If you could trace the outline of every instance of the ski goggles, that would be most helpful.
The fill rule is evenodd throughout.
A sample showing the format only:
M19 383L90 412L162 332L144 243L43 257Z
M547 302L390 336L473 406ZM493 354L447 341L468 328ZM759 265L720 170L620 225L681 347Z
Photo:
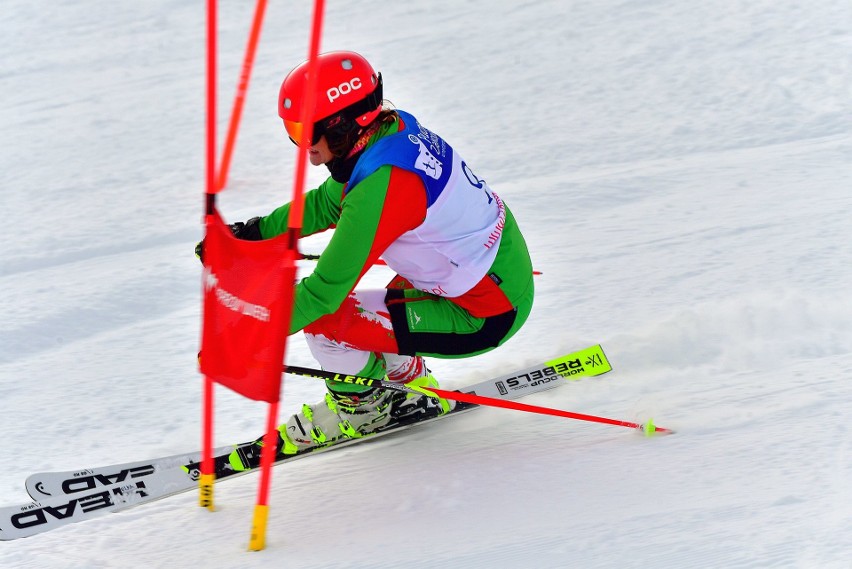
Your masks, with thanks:
M357 124L353 121L347 118L343 112L337 114L314 123L311 141L311 146L318 144L322 136L326 136L330 144L344 136L354 128L357 128ZM284 123L290 139L297 146L302 137L305 126L303 123L285 120Z
M303 123L284 119L284 126L292 143L298 146L302 138L306 125ZM311 141L310 142L311 146L318 144L322 136L325 134L325 130L322 125L322 121L314 124Z

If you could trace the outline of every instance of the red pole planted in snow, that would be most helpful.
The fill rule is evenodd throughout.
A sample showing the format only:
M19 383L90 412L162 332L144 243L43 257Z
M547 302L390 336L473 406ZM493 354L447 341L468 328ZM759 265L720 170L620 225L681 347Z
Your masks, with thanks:
M258 0L247 46L240 78L235 98L226 139L216 187L216 191L221 191L226 185L233 151L250 78L267 2L266 0Z
M216 53L217 7L216 0L207 0L207 65L206 100L207 109L206 126L206 185L205 222L209 226L215 208L216 180L215 172L216 164ZM213 510L213 486L215 479L213 455L213 379L205 374L203 391L202 434L202 454L201 475L199 481L199 506Z
M324 0L315 0L308 58L308 79L300 115L301 123L306 125L297 149L296 175L294 179L293 194L288 222L288 253L284 263L284 269L291 272L282 292L285 296L286 317L284 321L289 323L293 304L294 284L297 269L296 262L298 255L298 240L301 232L303 216L303 198L306 175L308 145L313 135L313 121L307 120L315 105L317 82L316 74L324 8ZM264 550L268 508L269 489L272 467L277 449L278 432L276 426L278 402L270 405L267 430L261 455L261 479L250 538L249 549L255 551ZM285 361L287 342L285 338L284 349Z

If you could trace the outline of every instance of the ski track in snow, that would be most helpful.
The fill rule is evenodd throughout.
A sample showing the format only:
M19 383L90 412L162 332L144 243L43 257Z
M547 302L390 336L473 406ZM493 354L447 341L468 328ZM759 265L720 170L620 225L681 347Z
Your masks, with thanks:
M323 48L360 50L383 74L388 98L449 140L512 209L527 236L537 270L537 301L529 323L505 348L465 362L430 360L444 387L454 388L594 343L602 343L615 371L528 398L530 403L673 428L677 435L648 439L620 428L489 409L274 469L267 550L245 553L258 477L249 475L216 486L216 514L197 508L197 496L185 494L0 546L0 566L22 568L162 567L188 563L214 566L330 568L699 567L852 568L852 434L847 419L852 401L852 229L852 58L852 5L841 0L683 3L452 1L384 3L370 2L328 2ZM203 232L204 14L202 4L163 0L128 5L97 0L58 4L49 12L22 0L4 4L0 162L7 230L0 254L0 424L6 468L0 470L0 504L23 503L26 475L173 454L199 447L201 383L196 370L200 312L200 268L191 251ZM230 222L269 212L290 195L293 153L273 108L281 78L306 53L308 8L270 3L222 210ZM252 13L249 3L224 2L220 9L220 135L224 132ZM216 445L251 439L263 429L266 407L217 389ZM281 418L322 394L321 382L287 377ZM287 345L291 364L314 365L301 336ZM381 288L392 275L376 267L361 284ZM303 250L317 253L329 237L307 238ZM322 170L312 170L310 184L323 180Z

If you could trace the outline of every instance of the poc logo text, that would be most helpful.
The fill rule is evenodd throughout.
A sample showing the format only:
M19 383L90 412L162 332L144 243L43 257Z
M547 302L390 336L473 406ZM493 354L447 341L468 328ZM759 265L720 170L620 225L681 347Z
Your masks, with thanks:
M345 81L336 87L329 88L326 93L328 100L331 102L343 95L346 95L356 90L359 90L362 86L361 78L355 77L348 81Z

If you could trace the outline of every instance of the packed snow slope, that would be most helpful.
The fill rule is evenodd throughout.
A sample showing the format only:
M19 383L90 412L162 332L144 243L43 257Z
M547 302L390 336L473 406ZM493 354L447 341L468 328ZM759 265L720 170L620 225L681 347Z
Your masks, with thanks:
M246 553L258 478L251 475L217 485L217 513L199 509L195 495L184 495L27 539L0 543L1 567L521 568L852 567L852 222L852 5L846 0L774 0L687 2L434 0L420 3L330 0L322 48L361 51L384 75L386 97L450 141L513 209L528 239L538 271L536 305L527 326L502 349L468 361L429 361L444 386L451 388L600 342L615 368L611 374L529 398L532 403L678 429L673 437L644 438L626 429L491 409L275 469L267 550ZM79 468L182 452L200 447L201 383L196 367L200 318L200 268L192 249L203 233L204 13L202 2L93 0L50 4L5 0L0 27L2 213L6 228L2 246L0 353L0 505L24 503L23 479L33 471ZM231 222L266 213L289 199L295 153L274 110L280 81L307 54L308 2L271 2L267 15L222 212ZM250 1L221 5L220 133L225 129L253 10ZM217 389L216 444L248 440L263 431L266 406ZM322 384L289 377L284 386L283 413L321 398ZM289 342L288 362L314 364L300 334ZM381 287L392 275L378 267L361 284ZM303 243L307 252L322 251L322 237ZM312 170L311 185L323 180L324 169Z

